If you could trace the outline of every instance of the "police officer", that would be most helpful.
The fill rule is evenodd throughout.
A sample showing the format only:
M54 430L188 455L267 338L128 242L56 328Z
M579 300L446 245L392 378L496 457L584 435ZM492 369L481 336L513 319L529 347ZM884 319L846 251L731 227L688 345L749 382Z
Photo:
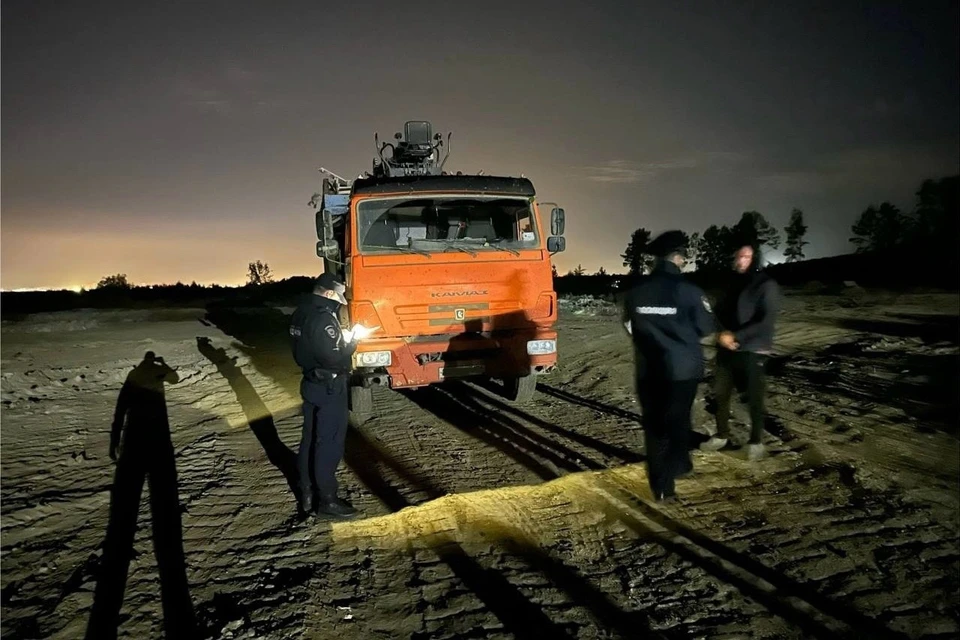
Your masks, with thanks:
M623 321L634 342L637 392L642 411L649 482L656 501L672 499L675 494L674 478L693 470L689 450L692 406L703 371L702 337L712 334L717 329L710 305L702 290L680 275L686 260L686 235L679 231L668 231L655 238L648 247L648 252L656 257L654 270L626 295Z
M303 402L304 425L298 456L300 480L300 508L309 515L316 508L317 512L338 517L350 517L356 513L355 509L337 497L338 486L335 473L343 454L349 415L348 402L348 381L352 356L356 348L351 334L342 330L337 313L341 305L345 303L345 286L332 273L324 273L317 279L311 296L299 306L292 316L290 330L294 359L304 372L300 389ZM314 489L319 499L315 501Z

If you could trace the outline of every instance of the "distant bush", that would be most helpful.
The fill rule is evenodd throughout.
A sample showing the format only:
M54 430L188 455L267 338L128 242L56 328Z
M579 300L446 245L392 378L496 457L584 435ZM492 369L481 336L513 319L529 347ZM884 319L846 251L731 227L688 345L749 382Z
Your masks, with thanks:
M106 276L99 281L96 288L99 289L130 289L131 287L127 279L126 274L116 274L114 275Z

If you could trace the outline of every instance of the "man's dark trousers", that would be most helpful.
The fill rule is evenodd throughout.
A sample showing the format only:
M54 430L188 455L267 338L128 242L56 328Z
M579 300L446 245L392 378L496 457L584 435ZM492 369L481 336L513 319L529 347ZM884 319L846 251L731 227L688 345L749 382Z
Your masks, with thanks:
M343 456L349 417L347 375L341 375L329 382L317 382L305 380L301 383L304 423L298 457L301 492L311 492L314 487L322 498L334 498L337 494L336 468Z
M677 476L692 468L689 451L692 426L691 421L692 406L697 392L698 380L673 381L671 380L639 380L639 400L641 404L649 481L654 497L674 495L674 481Z
M729 420L732 395L737 388L746 389L751 420L751 433L749 443L760 445L765 424L766 364L768 356L750 351L732 351L718 347L715 378L715 392L717 404L717 437L730 439Z

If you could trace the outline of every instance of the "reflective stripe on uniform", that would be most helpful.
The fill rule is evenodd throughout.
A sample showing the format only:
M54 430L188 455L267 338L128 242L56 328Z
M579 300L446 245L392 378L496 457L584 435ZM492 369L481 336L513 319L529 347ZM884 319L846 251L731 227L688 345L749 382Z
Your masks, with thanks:
M677 307L664 307L646 306L636 307L636 312L641 315L677 315Z

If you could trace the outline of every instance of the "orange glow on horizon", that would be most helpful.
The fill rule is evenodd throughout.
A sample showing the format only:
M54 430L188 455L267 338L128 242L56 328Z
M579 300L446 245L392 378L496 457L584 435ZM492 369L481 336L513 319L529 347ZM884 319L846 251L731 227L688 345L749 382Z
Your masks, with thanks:
M52 232L4 230L0 287L5 291L24 289L74 290L95 288L100 279L109 275L125 273L130 284L142 286L196 282L201 285L239 286L245 284L248 263L259 259L269 264L277 281L293 276L319 274L322 262L315 256L313 239L309 238L301 245L282 235L265 243L262 232L246 233L236 229L229 233L221 233L217 241L211 242L202 232L187 238L175 237L171 234L146 234L93 231L66 231Z

